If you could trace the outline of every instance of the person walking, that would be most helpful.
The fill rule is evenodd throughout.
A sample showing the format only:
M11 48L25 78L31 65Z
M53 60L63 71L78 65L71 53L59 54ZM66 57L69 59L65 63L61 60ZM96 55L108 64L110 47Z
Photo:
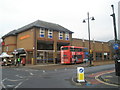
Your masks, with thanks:
M23 66L25 66L26 62L25 58L22 58L21 62Z
M19 58L18 57L17 62L18 66L20 66L21 59Z

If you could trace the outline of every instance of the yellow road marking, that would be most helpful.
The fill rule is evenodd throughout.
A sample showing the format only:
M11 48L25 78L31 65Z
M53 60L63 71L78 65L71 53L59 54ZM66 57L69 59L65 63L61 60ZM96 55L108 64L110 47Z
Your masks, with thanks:
M100 74L95 77L96 80L104 84L113 86L117 86L118 88L118 85L107 83L103 81L102 82L99 78L98 80L98 77L104 74L106 74L114 72L115 71L110 71L112 72L102 73Z

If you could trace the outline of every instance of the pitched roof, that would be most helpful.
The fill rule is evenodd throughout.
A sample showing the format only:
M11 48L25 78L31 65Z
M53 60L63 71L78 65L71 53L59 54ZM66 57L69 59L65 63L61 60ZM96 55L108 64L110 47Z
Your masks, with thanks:
M74 33L73 32L61 26L62 25L52 23L39 20L38 20L34 22L24 26L16 30L14 30L3 36L2 38L4 38L8 36L17 35L17 34L25 31L33 27L37 27L47 29L58 31L66 32L70 33Z
M10 36L15 36L17 31L18 30L15 30L11 31L2 37L3 38Z

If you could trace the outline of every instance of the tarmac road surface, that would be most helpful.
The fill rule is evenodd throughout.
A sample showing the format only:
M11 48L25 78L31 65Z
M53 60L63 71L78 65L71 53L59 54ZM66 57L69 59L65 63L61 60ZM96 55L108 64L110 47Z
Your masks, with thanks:
M90 67L85 67L85 79L90 82L88 83L80 84L76 84L73 79L76 77L76 73L77 69L73 68L67 68L57 69L55 68L51 70L45 70L31 69L22 67L16 68L17 67L8 68L10 67L4 68L2 68L2 77L1 86L7 90L9 90L6 88L15 88L13 89L22 88L117 88L119 87L107 85L96 80L94 76L97 73L99 76L100 72L114 71L114 64L111 64L109 65L96 66ZM77 67L79 66L78 64Z

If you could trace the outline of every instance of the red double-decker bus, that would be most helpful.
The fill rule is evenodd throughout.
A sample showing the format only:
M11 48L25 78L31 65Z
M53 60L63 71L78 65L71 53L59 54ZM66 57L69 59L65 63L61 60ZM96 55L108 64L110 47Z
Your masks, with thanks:
M62 46L61 49L61 64L66 64L79 63L84 62L84 59L87 59L84 57L86 57L84 49L84 47L70 46Z

